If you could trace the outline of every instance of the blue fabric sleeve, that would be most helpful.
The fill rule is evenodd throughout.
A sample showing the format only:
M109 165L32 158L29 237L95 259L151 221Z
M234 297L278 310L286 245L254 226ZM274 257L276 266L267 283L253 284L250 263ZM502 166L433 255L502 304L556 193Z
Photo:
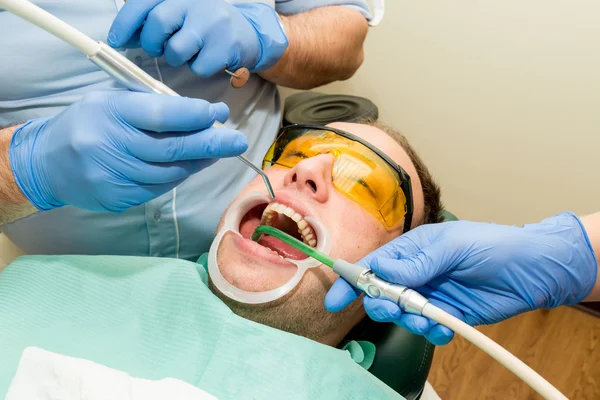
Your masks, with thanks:
M296 14L308 11L316 8L328 6L341 6L350 8L358 11L369 21L371 21L373 17L368 1L364 0L276 0L276 11L284 15Z

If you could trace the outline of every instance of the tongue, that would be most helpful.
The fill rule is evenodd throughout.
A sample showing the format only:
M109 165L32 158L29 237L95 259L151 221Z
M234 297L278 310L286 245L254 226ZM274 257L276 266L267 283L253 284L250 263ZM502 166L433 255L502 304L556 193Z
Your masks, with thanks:
M261 245L275 251L282 256L286 258L297 260L301 260L307 258L308 256L299 250L292 246L274 237L266 235L262 235L258 242Z

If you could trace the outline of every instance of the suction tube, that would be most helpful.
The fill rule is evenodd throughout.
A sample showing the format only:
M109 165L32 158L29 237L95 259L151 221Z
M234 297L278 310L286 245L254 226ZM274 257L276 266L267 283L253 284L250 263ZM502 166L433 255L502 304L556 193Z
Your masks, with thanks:
M400 285L396 285L383 280L366 268L340 259L335 261L284 232L270 226L258 226L251 237L255 241L259 240L261 234L267 234L275 237L294 247L330 267L351 284L362 291L370 297L386 299L394 302L405 312L424 316L433 320L457 333L485 352L504 366L546 399L559 400L568 399L564 395L531 368L504 348L471 326L430 303L427 299L414 290ZM373 287L377 288L372 292Z
M333 267L334 263L334 260L320 252L316 249L311 247L287 234L271 226L261 225L256 228L250 239L256 242L260 239L261 234L266 234L274 237L286 243L287 243L327 266Z

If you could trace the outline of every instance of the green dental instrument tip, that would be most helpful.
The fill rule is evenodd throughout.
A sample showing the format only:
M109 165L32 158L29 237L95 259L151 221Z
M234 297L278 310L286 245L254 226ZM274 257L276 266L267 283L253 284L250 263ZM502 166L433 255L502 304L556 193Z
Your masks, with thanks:
M304 243L290 235L282 231L271 226L259 225L252 234L251 239L257 243L263 233L274 237L288 244L301 251L307 255L332 268L333 268L334 260L310 246Z

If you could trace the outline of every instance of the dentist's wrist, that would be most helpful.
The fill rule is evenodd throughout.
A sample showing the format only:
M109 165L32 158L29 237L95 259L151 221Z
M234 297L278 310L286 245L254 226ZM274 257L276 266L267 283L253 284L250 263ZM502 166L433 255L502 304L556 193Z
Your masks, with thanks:
M235 5L249 22L251 23L257 35L260 45L260 53L257 64L253 67L249 68L250 72L262 72L271 68L281 59L287 48L289 43L282 23L278 15L274 9L266 4L258 3L244 3Z
M41 211L45 211L59 207L63 205L56 201L50 193L49 187L43 173L38 166L38 155L39 138L44 128L51 117L33 119L16 129L12 137L9 149L9 154L10 166L16 183L23 194L33 205L37 209Z

